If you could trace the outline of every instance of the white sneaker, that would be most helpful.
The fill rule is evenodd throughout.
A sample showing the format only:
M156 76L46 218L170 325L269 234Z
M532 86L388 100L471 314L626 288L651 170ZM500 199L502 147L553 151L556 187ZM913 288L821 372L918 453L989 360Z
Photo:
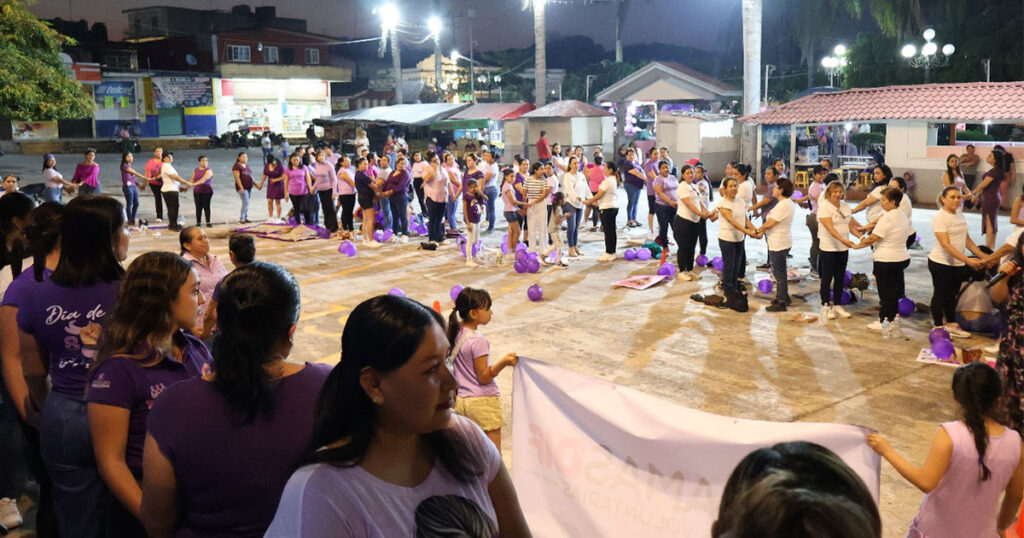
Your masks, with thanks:
M13 529L23 524L23 519L19 511L15 500L10 498L2 498L0 501L0 525L3 525L7 529Z
M153 222L159 224L164 222L163 219L159 218L156 219L155 218Z
M555 265L556 268L566 268L570 266L563 261L559 260Z
M876 320L871 323L867 325L867 328L878 332L882 332L883 328L882 324L880 321Z
M963 339L972 337L970 333L962 329L958 324L954 323L948 323L943 328L953 337L959 338Z
M400 237L399 242L404 244L408 242L408 236L404 235L403 235L401 236Z
M364 243L364 246L368 248L379 248L383 245L382 244L376 241L368 241Z
M616 254L611 254L607 253L602 255L597 258L597 261L602 262L612 261L616 259Z
M475 262L472 258L466 258L466 266L469 267L477 267L479 264Z
M848 319L853 316L840 305L835 305L832 310L833 316L829 319L834 319L836 313L840 317L844 319Z

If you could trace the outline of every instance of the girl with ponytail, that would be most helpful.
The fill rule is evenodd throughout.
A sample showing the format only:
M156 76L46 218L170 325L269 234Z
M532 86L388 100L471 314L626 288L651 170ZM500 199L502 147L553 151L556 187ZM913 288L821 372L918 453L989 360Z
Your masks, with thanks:
M868 445L886 459L907 480L927 494L907 536L952 537L971 536L1000 537L1014 521L1024 493L1024 461L1021 457L1021 438L1017 431L1001 425L997 420L1001 408L1002 384L999 374L985 363L977 362L962 366L955 371L952 383L953 396L962 409L962 420L943 423L935 436L923 467L916 467L896 452L885 438L875 432L867 436ZM993 509L1001 495L1003 499L997 515Z
M489 343L477 329L490 322L492 301L488 292L482 289L464 288L456 298L455 306L449 317L447 335L451 348L449 356L458 386L455 412L471 419L479 425L500 451L501 444L501 428L503 423L499 388L494 380L503 369L517 364L518 357L514 352L491 364L489 358Z
M150 536L264 536L289 475L300 464L312 436L316 398L330 371L329 365L288 362L299 315L299 287L292 275L279 265L255 261L233 271L220 283L217 306L218 331L213 339L213 373L184 381L164 389L149 413L143 458L143 474L140 518Z

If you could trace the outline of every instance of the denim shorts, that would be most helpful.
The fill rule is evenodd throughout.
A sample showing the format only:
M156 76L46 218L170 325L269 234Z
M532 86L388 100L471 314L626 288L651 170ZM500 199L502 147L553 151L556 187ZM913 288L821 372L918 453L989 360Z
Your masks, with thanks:
M505 211L504 216L507 222L510 223L522 224L522 216L518 212L514 211Z

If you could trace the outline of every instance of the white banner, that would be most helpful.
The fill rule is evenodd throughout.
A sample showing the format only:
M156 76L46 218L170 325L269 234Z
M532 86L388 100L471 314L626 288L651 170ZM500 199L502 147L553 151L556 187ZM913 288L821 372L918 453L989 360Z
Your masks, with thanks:
M834 451L860 476L878 501L880 459L863 441L868 429L849 425L809 423L778 423L730 418L685 408L629 388L522 357L514 371L512 438L512 475L519 499L534 536L548 537L708 537L726 481L736 464L752 450L781 442L801 440L818 443Z

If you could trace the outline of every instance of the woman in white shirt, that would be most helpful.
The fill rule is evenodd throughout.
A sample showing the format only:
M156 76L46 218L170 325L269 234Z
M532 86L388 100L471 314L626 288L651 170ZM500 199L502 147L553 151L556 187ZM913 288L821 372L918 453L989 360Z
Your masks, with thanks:
M757 229L758 237L766 236L768 247L768 260L775 280L776 298L766 310L770 312L785 312L791 301L788 291L787 264L787 257L792 245L791 229L795 210L791 197L794 191L794 184L787 178L781 178L775 183L774 194L778 201L776 205L768 214L762 226Z
M621 186L617 166L612 160L604 163L605 179L601 184L597 193L585 203L592 205L596 205L600 211L600 218L604 235L606 253L598 258L598 261L610 261L616 259L616 248L617 238L616 221L618 210L617 192Z
M66 187L73 188L74 184L64 179L62 175L55 168L56 162L54 154L47 154L42 158L44 159L42 172L45 188L43 192L43 200L49 202L56 202L60 203L62 200L62 190Z
M880 302L879 319L869 325L870 329L882 331L884 322L896 320L898 313L898 300L905 295L904 271L909 266L910 260L906 245L906 238L910 230L909 220L904 212L898 209L904 195L898 188L886 188L881 192L880 205L884 212L870 234L852 248L860 249L874 245L873 258L873 269Z
M931 309L934 327L944 327L953 337L966 338L970 337L970 333L962 329L956 321L956 307L957 297L962 284L968 277L971 270L977 271L984 265L981 259L986 256L969 236L966 221L960 209L962 202L962 193L956 184L944 188L939 199L940 209L932 220L932 229L936 239L936 243L928 255L928 267L933 281L933 295L931 301ZM969 258L963 253L968 250L978 258Z
M707 212L712 212L711 193L712 188L710 182L707 177L703 165L698 164L694 168L695 178L693 183L702 205L702 209ZM708 242L707 231L707 218L702 218L698 223L698 243L700 255L706 255Z
M745 236L755 237L755 227L747 216L743 201L737 198L738 184L736 179L728 177L723 181L723 196L716 202L717 214L722 219L719 223L718 239L723 261L722 278L722 288L724 293L742 293L745 289L739 280L745 270L740 263L743 258Z
M676 202L676 214L673 220L673 235L678 245L677 256L677 263L680 279L687 281L699 280L699 276L693 272L695 250L698 239L698 222L703 218L707 218L712 215L703 209L699 194L693 184L694 176L694 168L690 165L683 165L680 174L680 181L677 191Z
M172 152L168 151L162 155L163 163L161 169L161 178L162 182L161 193L168 210L168 230L180 232L183 229L178 225L179 193L189 187L194 186L194 184L180 177L172 164L174 160Z
M579 227L585 201L592 197L589 187L587 177L579 170L579 159L575 156L569 156L567 170L562 179L562 189L566 202L563 209L566 215L568 252L569 257L577 257L581 255L578 246L578 237Z
M867 208L867 222L871 223L877 220L884 212L880 204L882 197L882 191L889 187L893 176L891 169L886 164L875 166L873 173L874 186L867 196L851 212L855 214Z
M817 233L819 244L819 263L820 293L822 308L822 320L835 319L837 314L844 319L852 317L842 306L841 300L845 285L845 277L848 261L848 249L855 246L849 239L851 233L860 238L859 225L853 217L851 209L844 199L844 188L840 181L833 181L828 184L819 200L816 218L818 222Z

